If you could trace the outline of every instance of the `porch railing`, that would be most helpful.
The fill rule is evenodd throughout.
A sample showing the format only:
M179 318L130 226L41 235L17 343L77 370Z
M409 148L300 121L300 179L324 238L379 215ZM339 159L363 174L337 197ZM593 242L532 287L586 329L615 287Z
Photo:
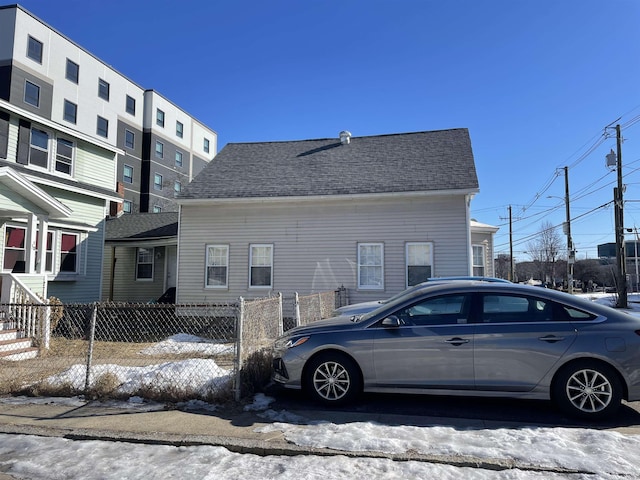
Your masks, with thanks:
M6 322L10 323L11 327L16 329L26 337L37 339L41 347L48 349L50 342L50 309L42 309L41 305L47 305L48 301L40 297L14 274L1 274L1 305Z

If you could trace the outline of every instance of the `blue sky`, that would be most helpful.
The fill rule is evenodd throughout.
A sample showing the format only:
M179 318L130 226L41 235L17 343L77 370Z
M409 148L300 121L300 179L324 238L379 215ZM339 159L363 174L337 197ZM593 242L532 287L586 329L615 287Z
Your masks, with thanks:
M616 146L614 130L604 130L611 122L623 125L622 155L625 190L625 227L640 227L640 3L636 0L439 0L272 0L98 1L76 0L25 0L19 4L143 87L157 91L218 132L219 149L229 142L272 141L336 137L342 129L359 136L457 128L469 128L481 190L472 203L472 216L479 221L501 227L496 237L496 253L509 253L508 205L512 205L514 252L518 260L528 260L527 245L545 220L559 227L565 219L563 166L569 166L572 231L579 259L596 257L598 244L615 241L612 199L617 172L605 168L605 155Z

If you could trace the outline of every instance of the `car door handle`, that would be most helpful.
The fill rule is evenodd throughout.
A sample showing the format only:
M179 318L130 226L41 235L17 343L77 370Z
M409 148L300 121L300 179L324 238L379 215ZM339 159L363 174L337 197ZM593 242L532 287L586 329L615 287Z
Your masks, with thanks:
M470 342L470 340L468 339L464 339L459 337L455 337L444 341L455 346L457 346L462 345Z
M550 335L545 335L547 336L539 337L539 340L550 343L554 343L557 342L562 341L566 338L562 336Z

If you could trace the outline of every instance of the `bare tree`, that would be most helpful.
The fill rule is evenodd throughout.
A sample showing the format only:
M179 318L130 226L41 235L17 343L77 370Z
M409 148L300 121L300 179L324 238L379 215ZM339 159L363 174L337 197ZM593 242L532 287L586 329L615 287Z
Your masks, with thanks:
M528 253L537 268L537 273L542 281L546 283L552 282L555 286L556 274L556 262L560 255L564 250L564 243L561 235L549 221L542 222L540 231L536 238L527 244Z
M499 254L494 261L495 276L499 278L506 279L510 279L511 261L511 256L506 254Z

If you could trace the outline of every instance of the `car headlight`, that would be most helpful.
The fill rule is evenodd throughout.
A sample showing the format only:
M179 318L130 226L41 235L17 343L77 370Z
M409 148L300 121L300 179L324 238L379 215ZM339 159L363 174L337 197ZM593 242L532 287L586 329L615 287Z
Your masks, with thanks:
M289 349L292 348L299 346L305 343L310 337L309 336L306 336L302 337L296 337L289 339L287 343L285 344L285 348Z

